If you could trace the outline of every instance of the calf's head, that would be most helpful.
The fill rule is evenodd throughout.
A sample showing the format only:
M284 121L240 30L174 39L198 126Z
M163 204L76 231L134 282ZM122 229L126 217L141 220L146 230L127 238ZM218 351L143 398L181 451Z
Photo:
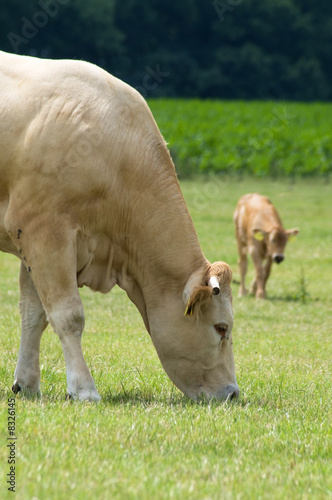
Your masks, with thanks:
M281 263L285 257L284 253L287 242L295 237L299 233L299 229L295 228L294 229L286 230L282 226L277 226L268 231L263 230L258 228L255 228L252 230L254 238L259 241L264 241L267 247L267 252L277 264Z
M166 372L175 385L184 393L195 400L201 396L209 398L226 399L238 396L239 390L236 380L232 340L233 314L232 309L231 281L232 275L230 268L226 263L218 262L208 266L207 270L199 271L192 274L186 284L182 293L182 297L178 294L166 297L163 305L148 311L151 336L162 364Z

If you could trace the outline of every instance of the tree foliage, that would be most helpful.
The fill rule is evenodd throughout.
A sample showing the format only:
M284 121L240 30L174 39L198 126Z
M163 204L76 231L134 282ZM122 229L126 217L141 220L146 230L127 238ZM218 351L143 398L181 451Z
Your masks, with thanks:
M12 0L2 4L0 14L0 48L7 51L44 57L85 59L97 64L136 87L146 96L174 96L214 98L315 100L330 100L332 96L331 34L332 30L332 3L328 0L277 0L183 0L179 2L161 2L157 0L69 0Z

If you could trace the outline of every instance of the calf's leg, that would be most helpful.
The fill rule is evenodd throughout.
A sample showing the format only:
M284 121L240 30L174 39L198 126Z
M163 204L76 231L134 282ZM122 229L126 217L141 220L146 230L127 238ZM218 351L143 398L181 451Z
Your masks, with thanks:
M240 286L238 294L239 298L247 294L247 290L245 286L245 279L247 271L247 248L241 245L241 244L238 239L237 242L239 256L238 263L240 274Z
M255 290L255 294L256 298L263 299L267 298L266 297L265 290L265 278L264 280L265 272L261 257L253 250L252 249L251 254L251 255L255 269L255 277L254 281L252 285L252 289Z
M264 270L264 289L265 291L266 284L268 279L270 275L272 264L272 257L268 255Z
M250 288L250 293L256 295L257 287L257 281L255 276L251 283Z

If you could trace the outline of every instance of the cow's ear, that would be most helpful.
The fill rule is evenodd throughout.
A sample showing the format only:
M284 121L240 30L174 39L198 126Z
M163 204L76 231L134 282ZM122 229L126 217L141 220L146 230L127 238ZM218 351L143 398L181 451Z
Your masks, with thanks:
M261 229L257 228L253 228L252 230L252 234L255 240L262 241L268 234L267 232Z
M228 287L230 292L230 285L232 277L232 272L228 264L222 261L209 264L204 274L199 271L192 274L189 279L185 287L183 294L183 301L186 306L185 315L192 315L194 311L200 308L200 306L214 295L218 295L223 287Z
M184 315L192 315L194 310L195 309L210 297L212 296L212 288L208 286L205 278L206 270L199 269L191 274L185 286L183 293L183 301L186 307Z
M199 307L212 296L212 288L209 286L196 286L189 297L184 314L187 315L192 315L194 311L197 307Z
M208 284L212 289L214 295L220 294L220 289L226 285L230 285L232 278L232 272L230 266L226 263L222 261L218 261L209 265L208 269L204 278L205 283L203 284Z
M287 237L289 242L295 239L299 232L299 230L298 228L294 228L286 231Z

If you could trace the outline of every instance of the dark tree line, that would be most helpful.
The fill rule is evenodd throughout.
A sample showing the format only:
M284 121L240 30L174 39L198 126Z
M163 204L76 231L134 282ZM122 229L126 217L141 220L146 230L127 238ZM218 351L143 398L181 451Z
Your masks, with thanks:
M332 0L225 0L183 0L175 2L156 0L33 0L12 0L2 3L0 11L0 48L7 51L44 57L84 59L98 64L137 88L147 97L172 96L212 98L315 100L332 100Z

